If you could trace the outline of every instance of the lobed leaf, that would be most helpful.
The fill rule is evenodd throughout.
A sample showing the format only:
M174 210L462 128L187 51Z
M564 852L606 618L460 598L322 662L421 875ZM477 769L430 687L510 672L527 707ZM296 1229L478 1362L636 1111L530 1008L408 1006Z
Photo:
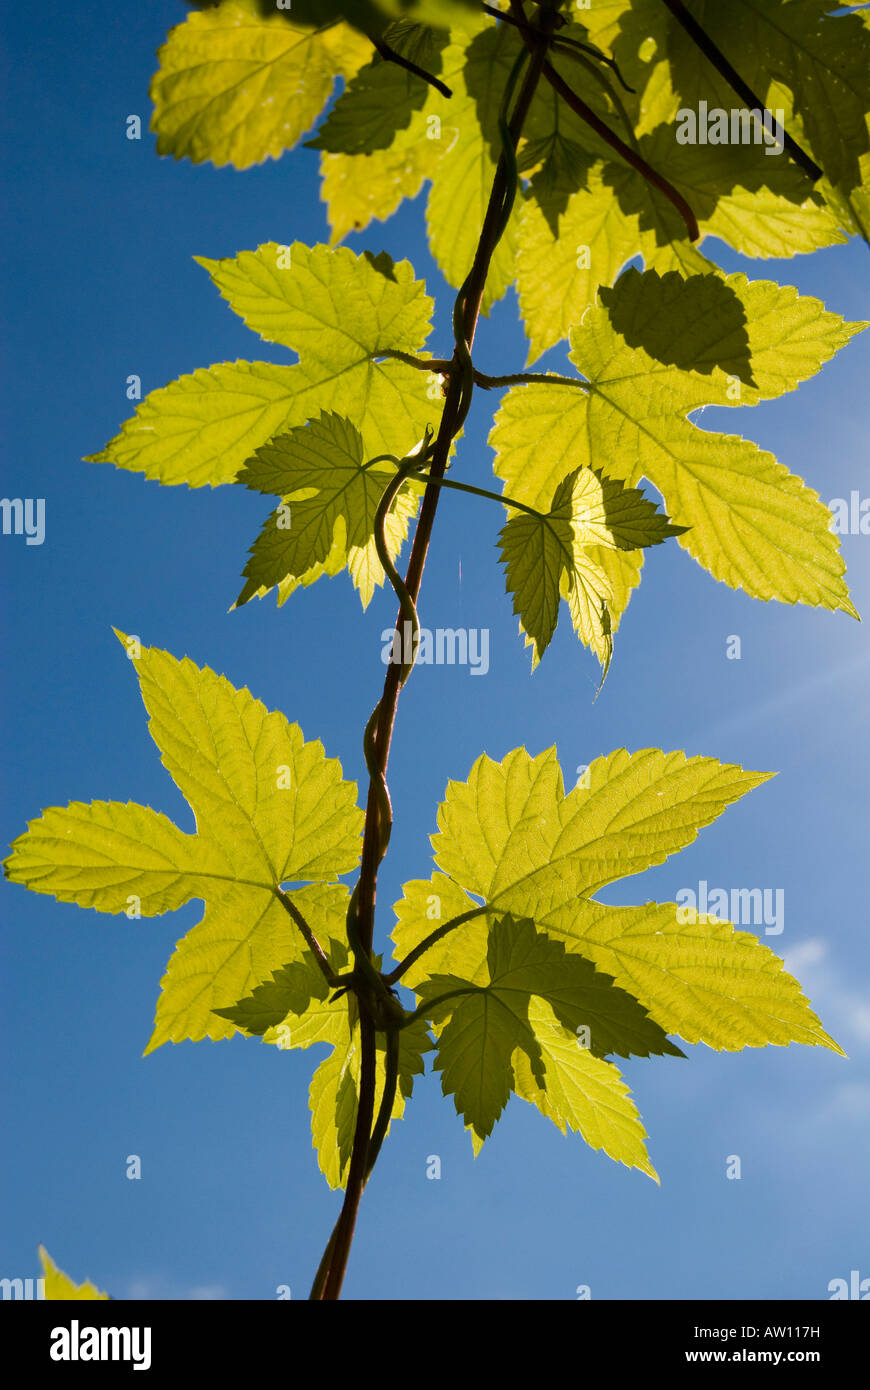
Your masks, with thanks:
M632 486L644 475L661 491L671 521L689 529L679 542L714 576L759 598L813 604L856 615L843 579L844 567L828 510L813 491L767 453L734 436L702 431L687 418L689 412L709 404L731 406L775 398L811 375L864 324L847 323L814 300L766 282L751 283L743 275L690 277L628 270L571 334L571 359L587 380L586 390L560 385L515 387L505 396L489 441L497 452L495 468L510 495L537 507L568 467L595 467L606 458L608 473Z
M647 1159L641 1122L618 1071L602 1058L609 1053L679 1052L666 1034L721 1050L799 1042L841 1052L778 957L760 939L721 920L690 920L672 903L618 908L599 904L590 896L606 884L657 863L686 845L730 803L768 778L730 764L651 749L630 756L624 749L595 761L567 796L554 749L533 758L517 748L498 765L482 755L465 783L449 782L433 843L438 873L405 885L392 938L401 959L444 930L401 977L422 999L421 1010L436 1028L442 1085L466 1120L477 1152L514 1091L535 1104L563 1130L578 1129L591 1145L656 1177ZM574 970L580 960L596 969L590 976Z
M247 581L237 601L237 606L277 585L281 604L295 588L347 567L359 590L364 608L385 578L374 540L374 516L390 478L397 468L388 462L368 463L359 431L342 416L325 412L306 426L278 436L256 452L236 479L252 489L281 496L284 504L271 514L253 547L244 571ZM402 485L391 506L384 528L389 552L394 559L404 541L417 501L411 485Z
M305 742L301 730L219 675L155 648L128 647L134 658L151 735L161 752L161 760L189 804L196 820L197 834L187 835L151 808L102 802L50 809L14 842L4 868L8 880L97 911L149 916L178 907L193 898L205 899L205 917L178 943L166 969L148 1052L169 1040L230 1037L237 1029L228 1022L218 1023L213 1010L233 1004L280 965L304 957L303 938L281 901L281 884L309 883L286 894L322 939L343 940L347 890L333 881L358 865L362 814L356 806L356 785L343 780L337 760L326 758L320 742Z
M47 1301L108 1300L111 1296L98 1290L94 1284L87 1280L78 1285L56 1266L44 1247L40 1244L38 1251L43 1270L44 1280L44 1297Z
M548 512L535 515L518 511L501 531L500 544L508 591L514 594L514 612L519 614L527 645L533 645L533 669L551 640L556 626L560 598L566 598L577 635L596 653L606 676L612 652L611 608L623 610L628 593L616 594L600 555L605 550L629 551L660 543L679 532L638 489L629 488L590 469L579 469L568 475L557 487Z
M365 37L343 24L328 28L310 28L295 22L295 16L266 12L252 0L224 0L216 7L193 13L173 29L158 55L160 65L149 90L155 107L150 128L157 133L157 153L244 169L293 147L314 123L331 96L336 76L352 77L372 51Z
M148 395L112 441L88 461L109 462L167 484L218 485L237 480L240 469L263 445L339 404L350 426L361 434L367 458L382 453L406 454L421 439L434 414L425 374L400 361L374 362L374 357L390 349L415 353L427 338L432 303L407 262L394 263L389 256L355 255L350 250L270 244L222 261L200 260L233 308L255 332L300 352L300 362L290 365L237 362L200 370ZM365 601L381 577L371 555L350 555L349 566ZM390 519L391 543L398 549L415 506L413 491L405 488Z

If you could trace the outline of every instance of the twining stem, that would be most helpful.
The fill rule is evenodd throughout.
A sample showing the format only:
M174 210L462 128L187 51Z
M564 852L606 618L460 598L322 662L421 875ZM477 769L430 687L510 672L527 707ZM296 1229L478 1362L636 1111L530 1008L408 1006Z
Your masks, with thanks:
M530 372L516 373L498 376L489 376L475 371L475 383L486 389L492 389L517 384L539 384L556 385L572 387L587 391L592 389L590 383L579 378L571 378L552 373L536 373Z
M359 1202L367 1175L367 1159L374 1112L374 1101L376 1085L376 1043L375 1024L365 1008L361 1008L359 1015L360 1037L360 1078L357 1120L348 1176L345 1200L331 1241L333 1247L321 1297L325 1300L338 1300L354 1231ZM348 1203L347 1196L352 1193L357 1194L355 1201Z
M474 384L488 390L521 383L570 386L586 391L591 389L590 383L579 378L566 377L553 373L541 373L527 372L496 376L490 376L474 368L473 375ZM441 359L429 360L419 359L412 354L396 350L385 349L376 351L371 354L373 360L381 358L394 358L420 370L433 370L448 376L455 367L454 361ZM363 466L368 467L379 459L371 459ZM380 456L384 458L393 456Z
M524 512L538 519L543 520L547 519L546 514L526 504L520 502L506 495L501 494L453 479L442 478L433 480L436 486L445 487L495 501L510 508ZM428 480L428 475L414 475L422 479Z
M299 928L321 971L330 985L334 986L339 983L340 977L332 970L327 957L314 933L292 899L279 888L275 888L275 895L285 909Z
M712 64L747 104L750 109L765 111L765 105L736 71L718 47L680 0L662 0L666 7ZM783 145L794 161L815 182L823 176L823 171L783 128L782 133Z
M389 1028L386 1032L386 1049L384 1089L381 1104L369 1144L366 1176L367 1180L375 1164L392 1118L394 1103L398 1080L399 1052L400 1042L398 1028Z
M635 92L625 81L615 59L591 43L586 43L569 36L559 34L551 41L551 47L566 52L574 51L588 54L610 67L614 71L623 87L630 92ZM486 3L482 3L482 10L499 20L533 35L539 34L541 30L529 21L522 23L515 17ZM559 19L560 27L568 23L561 15Z
M656 188L673 206L684 221L691 241L698 241L700 234L697 219L686 199L635 150L623 142L571 88L550 64L546 64L543 73L554 89L573 110L609 145L652 186Z
M700 232L694 212L678 190L646 162L638 152L621 140L572 89L546 59L543 66L543 75L571 109L652 186L656 188L677 210L685 223L691 240L699 240ZM526 45L530 48L535 41L529 32L521 0L510 0L510 7Z
M451 444L468 406L468 382L463 360L472 346L491 260L501 235L504 210L515 180L515 150L545 63L550 31L555 21L555 11L548 6L542 10L543 32L529 44L531 56L508 126L514 159L503 149L494 177L489 201L472 267L462 289L462 343L455 348L447 394L431 459L430 471L404 583L414 603L418 597L440 492L437 482L446 470ZM328 1257L329 1269L324 1278L319 1275L311 1296L331 1301L339 1297L360 1202L367 1175L376 1079L375 1028L366 1010L360 1009L361 1072L358 1114L344 1201ZM380 789L370 776L357 904L356 928L361 945L370 952L373 940L377 874L380 861ZM401 666L391 663L387 669L374 737L379 776L385 778L400 688ZM397 633L402 617L401 611L396 621Z
M420 1018L429 1017L436 1006L453 998L481 992L481 986L474 985L462 986L425 1000L415 1011L407 1015L402 1026L407 1026Z
M338 1220L333 1229L317 1270L310 1295L310 1300L318 1301L322 1299L326 1282L330 1267L339 1225Z
M489 911L488 905L482 905L452 918L429 934L410 952L406 958L397 965L391 973L384 977L386 984L396 983L407 970L440 939L460 926Z
M384 60L394 63L417 76L433 87L446 97L451 98L453 94L451 90L445 83L393 49L383 40L379 38L372 38L371 40L377 51Z

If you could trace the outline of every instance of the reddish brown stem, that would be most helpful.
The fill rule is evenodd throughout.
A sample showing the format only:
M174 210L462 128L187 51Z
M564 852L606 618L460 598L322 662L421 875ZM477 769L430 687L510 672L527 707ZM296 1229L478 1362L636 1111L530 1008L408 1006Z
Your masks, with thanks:
M364 1185L374 1109L375 1073L375 1028L361 1008L361 1063L360 1100L345 1198L333 1239L333 1247L321 1297L324 1301L339 1298ZM473 343L488 271L499 237L499 226L510 182L505 155L499 160L475 257L466 285L464 308L464 330L469 349ZM361 943L369 952L372 948L377 877L380 860L380 833L377 792L372 778L367 800L358 901L358 930ZM463 395L458 356L455 352L448 391L429 470L434 480L444 476L451 444L458 429ZM437 483L430 483L425 491L405 581L406 589L417 602L440 493ZM400 690L401 667L391 663L386 673L375 738L380 772L385 776ZM546 60L549 35L545 30L530 46L532 54L509 126L515 149ZM556 12L546 7L541 16L545 29ZM403 616L400 612L396 621L397 632Z

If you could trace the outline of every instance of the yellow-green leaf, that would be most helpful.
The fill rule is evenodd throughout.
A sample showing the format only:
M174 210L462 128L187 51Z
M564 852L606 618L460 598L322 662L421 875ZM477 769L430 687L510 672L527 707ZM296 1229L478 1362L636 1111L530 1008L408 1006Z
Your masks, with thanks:
M714 576L759 598L814 604L856 615L843 578L844 566L828 512L816 493L767 453L737 437L703 431L686 417L700 406L750 404L779 395L810 375L863 325L846 323L814 301L765 282L751 284L743 275L690 277L629 270L571 333L572 360L586 378L586 389L559 385L514 387L504 399L490 441L497 452L496 471L513 497L539 497L573 466L599 467L605 460L608 473L634 486L645 475L662 493L670 520L689 529L679 542Z
M106 1293L99 1291L94 1284L87 1280L78 1286L67 1275L57 1267L44 1247L40 1244L38 1251L44 1274L44 1296L46 1300L64 1301L81 1300L107 1300L111 1297Z
M438 418L437 404L427 394L427 375L400 361L372 361L379 350L417 351L427 338L432 303L408 262L393 263L389 257L357 256L346 248L268 245L221 261L200 260L243 321L270 340L295 348L302 359L294 365L237 362L200 370L148 395L112 441L90 460L140 472L165 484L216 485L234 481L243 463L266 441L335 406L360 430L368 456L389 452L403 457L423 436L426 424Z
M658 1182L658 1176L649 1159L645 1143L646 1133L628 1088L616 1066L581 1045L577 1035L561 1023L546 999L534 995L528 1005L528 1018L541 1052L544 1068L544 1086L538 1084L526 1053L518 1047L511 1060L516 1094L534 1105L564 1133L577 1131L589 1146L628 1166L637 1168Z
M537 918L546 903L547 909L597 891L606 884L659 863L688 844L731 803L770 778L770 773L750 772L714 759L647 749L630 754L624 748L590 763L583 784L564 794L561 770L553 748L533 758L519 747L497 764L483 754L475 763L467 782L451 782L438 814L439 833L432 839L437 866L470 892L503 909Z
M633 997L577 955L566 953L562 945L538 931L532 922L504 916L491 924L487 944L487 978L480 984L457 976L433 974L418 988L425 1013L438 1027L436 1068L441 1071L443 1092L454 1097L456 1108L480 1140L488 1137L515 1087L512 1059L517 1050L523 1053L537 1087L546 1086L546 1063L530 1011L534 999L545 999L562 1025L576 1034L582 1029L591 1051L599 1058L609 1053L646 1055L668 1052L681 1055Z
M605 676L612 652L611 606L617 603L608 575L597 558L602 549L628 551L656 544L679 532L638 489L630 489L589 469L579 469L560 482L547 513L518 511L502 530L499 540L508 591L514 593L514 611L518 614L527 645L533 646L533 669L551 640L556 625L560 598L566 598L577 636L597 654Z
M351 77L372 53L370 42L343 23L321 30L296 25L283 14L263 15L254 0L223 0L217 7L191 13L184 22L174 28L158 54L160 65L150 87L154 108L151 127L157 134L157 153L244 169L267 158L276 158L293 146L313 124L331 96L336 76Z
M307 425L278 436L255 453L237 479L254 490L281 496L283 502L266 521L244 571L247 581L236 604L279 585L279 602L283 602L295 588L347 565L365 607L385 576L377 555L374 533L375 514L387 484L397 470L388 461L369 465L359 431L342 416L325 412ZM409 485L402 485L392 504L384 527L389 553L395 558L405 538L417 501Z
M152 734L166 768L191 807L198 833L186 834L150 808L101 802L50 809L16 840L4 866L7 879L66 901L135 919L175 908L195 897L206 900L205 916L178 944L164 977L149 1052L167 1040L231 1037L235 1029L231 1022L218 1020L213 1009L232 1005L278 966L303 956L305 943L283 900L291 901L322 937L344 938L344 890L331 881L358 864L362 815L356 806L356 785L342 780L339 762L326 758L319 742L305 742L300 729L215 673L119 634L136 668ZM284 895L283 883L309 883Z

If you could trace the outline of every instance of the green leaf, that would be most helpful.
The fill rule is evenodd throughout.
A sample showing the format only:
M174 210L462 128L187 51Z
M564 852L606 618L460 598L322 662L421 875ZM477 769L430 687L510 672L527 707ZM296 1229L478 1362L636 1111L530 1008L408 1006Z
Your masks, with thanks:
M772 110L783 109L785 127L824 170L823 192L839 217L845 217L848 230L858 230L867 239L870 228L861 210L861 200L870 184L870 35L864 14L831 14L827 0L740 0L725 17L716 4L705 4L700 20L725 55L732 54L743 78ZM671 78L680 106L696 106L696 93L709 96L709 65L692 43L675 32Z
M536 506L570 467L596 467L606 458L608 473L633 486L645 475L662 494L672 523L690 528L680 542L714 576L759 598L812 604L856 614L843 579L844 566L829 512L812 489L752 443L733 436L701 431L686 415L707 404L730 406L774 398L812 374L864 324L846 323L815 300L766 282L749 283L743 275L690 277L629 270L571 334L571 359L588 380L586 391L569 386L527 386L511 389L502 403L490 441L497 453L495 468L510 495Z
M4 867L8 879L61 900L109 913L152 916L199 897L206 901L206 915L178 944L164 976L149 1052L168 1040L230 1037L237 1028L217 1021L213 1010L234 1004L281 964L304 958L304 941L281 900L281 884L309 884L286 894L320 938L343 940L347 890L331 881L358 865L362 814L356 806L356 785L343 780L337 760L326 758L320 742L305 742L300 728L213 672L119 634L136 666L151 733L166 768L193 811L198 833L186 835L164 816L146 807L102 802L49 809L15 841Z
M411 880L405 883L402 890L403 896L394 906L397 921L393 934L397 955L405 956L433 931L441 927L454 917L468 912L476 906L463 888L446 874L434 873L430 880ZM422 959L408 969L401 979L412 990L431 973L454 974L476 983L484 983L488 926L484 915L464 924L461 930L449 932L430 948Z
M385 219L392 215L404 199L417 197L426 179L432 176L443 152L438 142L427 137L426 116L417 111L406 130L399 133L388 150L378 150L369 155L321 154L322 195L326 204L332 244L342 240L350 231L363 231L374 218Z
M319 1066L313 1077L309 1094L309 1103L312 1115L312 1134L321 1170L332 1188L343 1188L346 1184L356 1122L360 1081L359 1031L347 1036ZM390 1122L403 1118L406 1102L411 1097L414 1077L424 1071L423 1055L433 1047L424 1023L418 1022L402 1030L400 1036L399 1081ZM384 1077L384 1035L378 1034L377 1039L375 1111L377 1115L383 1097Z
M782 960L752 933L736 930L728 921L681 921L690 914L673 903L649 903L639 907L606 907L591 901L578 900L542 917L548 935L561 941L569 951L577 950L639 999L659 1026L690 1044L701 1042L718 1051L736 1051L748 1046L803 1044L823 1046L843 1055L839 1046L822 1028L795 979L784 970Z
M201 369L149 394L137 408L136 414L122 426L121 431L103 450L85 459L90 462L108 462L123 470L139 472L165 485L186 483L189 487L217 486L232 482L241 466L255 448L301 414L297 406L309 386L298 367L239 361Z
M658 1182L658 1176L649 1159L644 1141L646 1134L628 1088L616 1066L578 1045L578 1036L561 1023L545 999L533 995L528 1004L528 1017L544 1066L544 1086L539 1085L525 1052L518 1048L512 1056L513 1088L517 1095L533 1104L565 1134L569 1130L579 1133L591 1148L604 1151L614 1160L644 1172Z
M591 898L602 886L657 864L687 845L731 803L770 777L711 759L649 749L631 755L622 749L591 762L583 779L566 795L554 749L535 757L517 748L498 765L484 755L477 760L466 783L450 782L438 815L439 832L432 840L440 873L407 885L394 932L397 955L404 956L425 939L434 925L421 910L434 893L440 907L446 884L451 886L442 915L444 921L472 909L529 917L545 933L590 960L636 998L666 1032L720 1049L799 1041L839 1048L823 1031L796 984L767 946L749 933L736 932L728 923L685 922L675 904L648 904L644 907L604 907ZM403 978L416 990L425 967L452 970L479 984L486 955L486 933L482 917L444 936Z
M346 248L332 250L324 246L308 247L297 241L288 247L273 243L221 260L197 257L235 313L266 341L294 348L312 379L330 367L339 374L368 364L371 356L387 348L414 352L421 348L429 334L433 303L407 261L378 261L369 254L356 255Z
M407 129L415 112L421 110L428 98L430 84L397 64L376 55L348 84L308 147L335 153L366 154L389 149L399 132ZM434 76L440 72L443 50L448 40L447 32L405 22L393 25L385 32L384 39L392 49Z
M462 23L479 8L475 0L375 0L376 4L387 14L395 18L415 18L422 23L443 27L456 23Z
M451 1016L478 994L486 994L525 1021L530 995L546 999L563 1025L576 1033L581 1026L589 1029L589 1047L595 1055L647 1056L657 1053L680 1055L657 1025L653 1025L635 999L577 955L566 954L563 944L536 930L533 922L508 916L491 921L487 942L487 980L471 982L454 975L431 975L417 990L428 1013L437 1021ZM452 988L466 988L474 991L462 1003L453 998L435 1004L435 997Z
M528 1013L533 997L546 1001L561 1025L576 1036L579 1028L587 1030L592 1053L599 1058L612 1051L624 1055L669 1052L680 1055L658 1027L652 1025L638 1002L579 956L567 954L561 945L536 930L532 922L505 917L492 923L487 944L487 980L479 985L451 975L433 975L418 990L428 1015L443 1025L439 1029L436 1068L442 1072L443 1093L454 1096L457 1110L480 1139L487 1138L514 1088L513 1056L516 1049L523 1053L536 1086L545 1089L547 1067Z
M309 951L301 959L295 959L275 970L269 979L256 986L251 993L230 1007L215 1009L217 1016L228 1019L250 1036L263 1036L271 1029L277 1028L290 1015L302 1017L313 1001L323 1002L328 996L330 988L313 955ZM348 962L348 949L341 941L322 942L332 969L337 973L343 970ZM296 1046L287 1039L282 1046ZM321 1009L314 1012L319 1016Z
M80 1285L76 1285L73 1280L56 1266L44 1247L40 1244L38 1251L44 1274L44 1300L66 1301L81 1300L109 1300L110 1296L106 1293L99 1291L94 1284L87 1280Z
M203 369L147 396L116 438L88 461L109 462L167 484L218 485L232 481L257 448L276 436L335 406L361 431L367 455L408 452L421 438L435 411L427 393L427 375L400 361L374 362L371 358L387 348L416 353L428 335L432 303L407 262L391 263L341 248L268 245L219 262L200 258L225 298L250 327L270 340L297 349L301 360L292 366L240 362Z
M754 139L734 144L682 143L677 139L678 113L703 101L731 110L735 94L661 5L639 0L635 5L607 4L561 32L611 48L633 92L600 65L594 76L565 53L552 52L552 63L599 119L671 183L691 205L704 236L717 236L743 255L782 258L844 241L844 230L867 229L865 204L870 196L870 149L865 51L869 40L866 17L819 17L824 0L789 0L780 24L778 0L747 17L760 0L742 0L737 28L746 27L758 86L807 149L811 147L788 85L796 83L821 130L817 144L828 146L830 176L817 190L790 157L771 157L768 146ZM695 275L710 268L670 201L541 81L525 124L519 164L529 181L497 253L484 310L501 297L515 276L533 359L565 336L627 261L640 254L649 269ZM459 286L471 263L500 146L495 114L518 39L511 27L469 12L452 31L443 59L444 77L454 94L450 102L432 88L407 125L406 88L392 111L376 85L376 66L356 108L341 97L321 137L333 149L372 149L372 155L324 155L324 193L336 239L396 210L403 197L416 195L426 178L433 179L427 214L431 249L450 284ZM848 113L845 132L809 96L814 85L833 99L839 82ZM392 145L384 145L393 126L400 125ZM822 36L821 51L815 51L811 35ZM733 26L723 44L734 47Z
M623 266L638 250L639 230L623 212L612 188L605 181L599 164L589 172L585 185L570 193L555 230L545 212L549 200L529 196L522 204L518 234L517 285L521 314L530 343L528 361L532 363L551 347L568 336L570 328L581 321L587 308L595 302L598 285L611 285ZM577 182L582 180L578 169Z
M366 226L372 216L389 217L405 196L414 197L427 177L433 180L426 211L431 252L449 283L458 289L471 268L487 208L496 165L501 152L497 117L503 90L521 43L508 25L495 26L487 16L469 11L450 35L450 42L442 56L442 78L453 93L449 99L430 86L423 107L414 112L409 127L399 130L390 149L376 149L370 154L323 154L321 166L334 239ZM484 314L504 294L514 275L516 214L496 249L490 269L482 306Z
M263 15L253 0L225 0L215 8L193 13L173 30L158 54L160 67L152 80L150 94L155 107L150 128L157 133L157 153L244 169L267 158L278 158L312 126L333 92L335 76L351 77L372 52L364 37L344 25L320 30L305 28L283 14Z
M497 764L483 754L476 762L466 783L451 782L438 815L439 833L432 839L436 863L442 871L492 906L537 920L545 901L549 908L598 891L605 884L663 862L669 855L693 842L700 828L712 822L730 804L773 774L752 772L713 759L647 749L630 754L624 748L589 764L589 788L576 786L565 796L560 768L553 748L533 759L520 747Z
M788 157L771 159L764 144L682 144L677 137L680 108L734 107L735 95L660 4L643 3L630 7L609 6L610 24L601 12L582 14L590 35L576 25L577 35L611 48L634 92L625 92L616 78L599 68L596 78L562 53L553 57L560 74L614 134L631 146L685 198L698 220L702 238L715 235L746 256L785 257L844 241L835 216ZM693 274L711 269L710 261L687 238L687 228L671 203L542 83L526 124L520 167L533 174L522 204L517 235L517 288L530 345L530 362L565 336L595 301L598 286L610 286L625 263L640 254L647 268ZM701 64L704 81L679 97L672 84L685 68Z
M420 996L437 1032L442 1085L471 1126L476 1152L514 1089L563 1129L572 1128L616 1159L655 1175L645 1154L643 1129L622 1079L601 1054L634 1051L626 1020L645 1018L662 1029L653 1050L679 1051L663 1040L666 1033L720 1050L798 1042L842 1051L822 1027L799 986L763 941L724 922L695 918L672 903L627 907L602 906L590 897L602 886L656 864L686 845L730 803L769 777L709 759L650 749L631 755L623 749L595 761L566 796L554 749L534 758L517 748L498 765L482 755L465 783L449 782L433 843L439 873L405 885L393 935L398 959L406 958L436 931L444 932L401 976ZM586 978L602 995L579 999L581 980L569 963L576 957L594 965L600 975ZM451 921L468 913L470 920L455 927ZM559 941L566 950L564 959L552 948Z
M283 1050L308 1047L320 1043L330 1044L330 1053L317 1067L310 1086L309 1101L312 1119L312 1138L320 1168L332 1189L343 1185L352 1147L358 1097L359 1073L358 1015L353 995L330 1003L332 991L321 973L308 969L304 981L298 976L287 990L288 973L293 966L284 966L273 979L225 1014L237 1021L247 1017L248 1031ZM264 1004L269 1010L272 1021L265 1027ZM383 1075L379 1068L379 1084L382 1091ZM280 1015L282 997L287 1006Z
M508 591L514 593L514 612L519 614L527 645L533 646L533 670L555 632L560 598L566 598L577 635L596 653L606 676L612 652L611 607L617 600L608 575L598 559L601 549L631 550L664 542L667 537L680 533L638 489L630 489L587 468L573 471L557 486L548 513L534 516L522 511L512 517L499 535Z
M463 20L469 12L477 8L476 0L293 0L293 11L306 23L319 24L342 16L348 23L356 24L367 33L374 32L389 20L414 19L425 24L444 27ZM273 0L258 0L262 7L271 8Z
M338 242L351 230L362 231L374 217L385 219L395 211L405 197L415 198L427 178L435 179L441 160L454 152L462 136L479 125L477 113L467 94L464 76L470 34L490 25L484 15L469 16L460 30L450 33L450 43L441 55L442 77L454 95L449 99L430 86L423 107L412 112L408 127L398 130L390 147L367 154L321 154L322 192L332 230L331 242ZM447 175L452 177L452 166L446 166ZM456 121L461 114L461 127ZM458 105L461 96L462 113Z
M236 604L279 584L279 604L298 586L310 583L324 573L333 574L347 565L365 607L385 576L377 555L374 534L374 515L395 466L388 463L367 464L361 433L342 416L325 412L316 421L279 436L254 454L236 480L250 488L283 497L283 503L266 522L243 572L248 579ZM402 486L388 513L385 534L391 558L397 557L418 501L410 486Z

